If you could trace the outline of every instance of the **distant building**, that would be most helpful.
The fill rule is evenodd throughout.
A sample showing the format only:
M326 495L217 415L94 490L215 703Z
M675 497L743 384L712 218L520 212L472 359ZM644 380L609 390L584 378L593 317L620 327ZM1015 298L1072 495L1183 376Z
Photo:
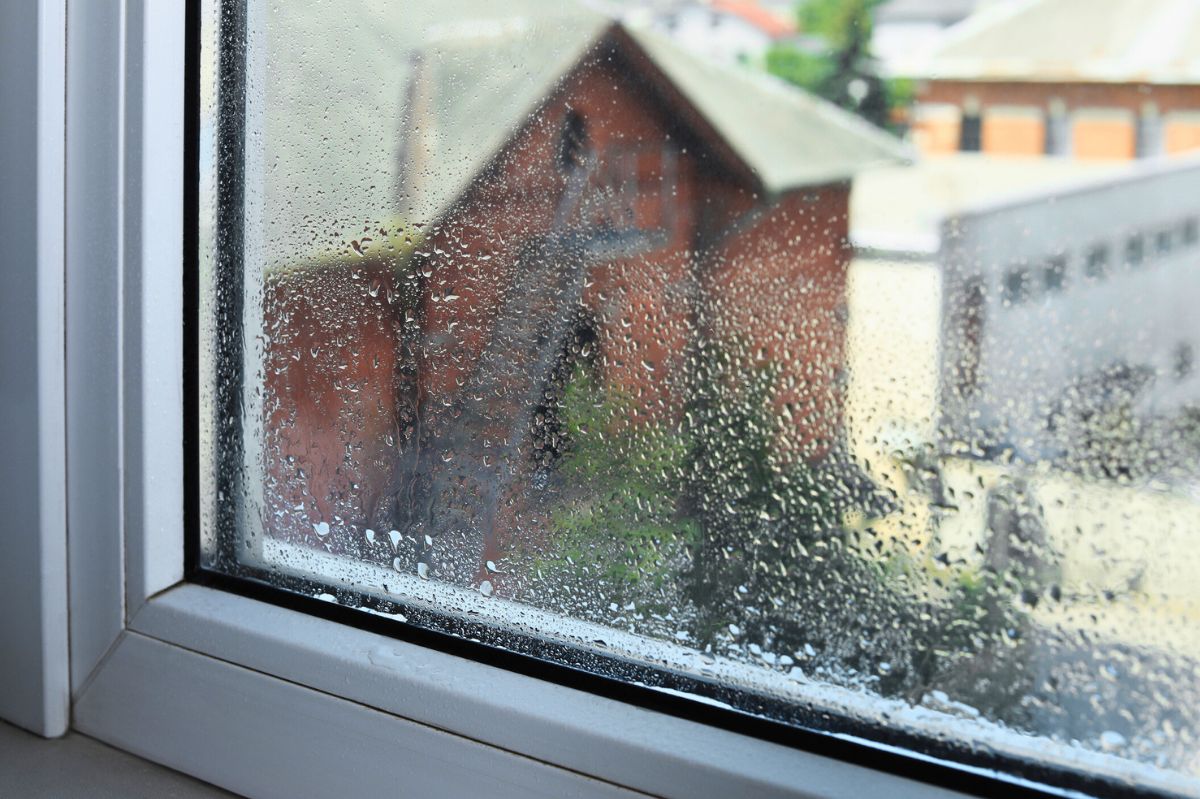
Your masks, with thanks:
M1191 306L1200 294L1200 160L1170 161L1132 167L1081 162L955 156L932 159L914 167L877 170L856 183L853 211L857 270L875 261L925 287L922 307L899 297L895 317L937 332L932 348L912 352L903 394L925 400L907 411L914 434L948 453L981 457L1001 449L1027 461L1080 457L1081 436L1104 432L1085 430L1089 419L1099 422L1118 410L1134 421L1154 422L1200 404L1200 317ZM880 400L869 395L859 401L868 407Z
M939 42L944 30L968 17L984 0L887 0L875 10L871 47L873 55L882 63L885 73L895 73L915 58L931 50Z
M1001 155L1042 155L1121 160L1179 153L1200 147L1200 3L1169 0L995 0L948 31L930 56L911 59L897 70L920 80L912 130L915 142L924 153L979 152Z
M1033 615L1043 623L1097 633L1094 613L1111 606L1112 594L1132 591L1147 598L1146 614L1118 621L1100 634L1125 643L1150 644L1157 624L1173 631L1200 610L1200 587L1182 565L1194 560L1200 516L1196 503L1200 474L1195 422L1200 404L1200 315L1193 309L1200 292L1200 158L1126 162L957 155L929 157L913 167L876 169L856 178L852 201L854 260L850 270L847 417L854 454L869 466L873 480L907 498L905 512L875 526L912 548L981 570L1013 565L1033 583L1050 578L1071 601L1038 604Z
M1093 438L1114 435L1114 427L1168 418L1187 406L1200 407L1200 372L1194 362L1200 347L1200 316L1192 306L1200 293L1200 163L1165 164L1058 190L1051 200L1039 195L997 203L949 219L943 235L943 346L940 399L944 431L955 440L1011 448L1019 458L1082 461ZM1115 440L1093 454L1114 460L1102 468L1114 477L1130 467L1115 464L1122 455ZM1151 454L1131 453L1138 460Z
M710 60L724 64L761 64L767 51L773 44L791 39L797 32L790 13L781 13L754 0L710 0L703 2L685 0L681 2L660 3L649 11L632 12L632 18L648 18L650 28L667 36L683 47Z

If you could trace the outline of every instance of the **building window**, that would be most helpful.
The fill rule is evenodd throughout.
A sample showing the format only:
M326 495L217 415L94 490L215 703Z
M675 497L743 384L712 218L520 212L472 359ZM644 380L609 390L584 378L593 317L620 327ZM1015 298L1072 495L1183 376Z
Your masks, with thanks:
M1125 262L1127 267L1133 269L1141 267L1144 263L1146 256L1146 246L1144 234L1139 232L1130 235L1127 239L1125 245Z
M1067 256L1059 255L1048 260L1045 264L1042 271L1042 288L1047 293L1058 293L1064 289L1067 271Z
M1158 256L1165 256L1170 254L1174 246L1175 232L1174 228L1165 228L1158 231L1154 234L1154 243L1155 251Z
M982 148L982 120L983 110L979 99L973 95L967 95L963 101L960 114L959 141L959 152L979 152Z
M1195 370L1196 360L1195 348L1188 342L1179 342L1172 357L1171 372L1175 374L1175 380L1181 380L1189 378Z
M1109 249L1107 245L1099 244L1091 247L1087 252L1085 264L1085 275L1090 278L1099 279L1106 277L1109 269Z
M986 290L982 278L972 278L961 292L961 301L955 306L958 317L955 324L961 342L956 367L955 379L959 400L969 400L979 392L982 367L983 345L986 329Z
M1045 117L1045 129L1044 154L1052 156L1069 156L1071 152L1071 141L1072 137L1070 116L1065 105L1062 101L1055 100L1051 102Z
M1195 218L1189 218L1184 221L1181 226L1180 237L1182 243L1186 246L1192 246L1200 242L1200 221Z
M564 118L559 140L559 165L565 171L584 164L589 144L587 126L585 120L579 112L573 109L569 109Z
M1180 342L1173 351L1172 370L1174 377L1178 380L1183 380L1191 376L1195 369L1195 350L1192 344L1188 342Z
M1030 270L1025 267L1016 267L1006 272L1002 283L1002 301L1008 305L1020 305L1030 299L1033 286L1030 277Z
M1164 155L1164 123L1161 115L1156 105L1152 103L1146 103L1137 119L1135 148L1137 158L1149 158Z
M961 118L959 148L960 152L979 152L982 148L982 117L979 111L972 113L964 112Z

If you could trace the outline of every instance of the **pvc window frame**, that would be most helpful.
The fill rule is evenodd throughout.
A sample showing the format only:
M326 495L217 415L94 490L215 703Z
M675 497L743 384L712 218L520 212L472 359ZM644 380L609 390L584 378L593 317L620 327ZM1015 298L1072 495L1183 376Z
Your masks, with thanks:
M0 439L6 447L0 471L0 543L4 544L0 567L0 653L0 717L45 737L61 735L69 724L65 483L64 286L63 260L65 0L39 0L35 2L0 4L0 237L5 243L0 270L5 285L0 291Z
M185 181L197 180L185 137L189 73L186 23L198 4L126 0L116 3L66 2L66 506L68 530L71 726L108 743L246 796L537 796L820 797L864 795L952 797L965 795L921 780L919 758L915 779L641 707L212 587L185 582L185 371L196 366L185 361L185 247L195 246L185 224Z

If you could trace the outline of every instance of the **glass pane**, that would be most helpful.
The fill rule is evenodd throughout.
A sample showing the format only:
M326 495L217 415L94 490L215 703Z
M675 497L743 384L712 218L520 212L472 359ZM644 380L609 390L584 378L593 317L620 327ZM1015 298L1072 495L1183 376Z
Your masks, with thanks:
M761 715L1077 785L1082 776L1165 791L1200 791L1200 555L1200 372L1193 367L1200 338L1200 162L1184 152L1200 143L1200 80L1182 51L1200 41L1200 13L1179 9L1178 59L1160 62L1164 84L1146 83L1131 31L1161 32L1159 4L1100 0L1029 3L936 18L923 60L896 44L905 23L877 2L758 4L511 2L400 3L361 0L205 4L201 72L201 567ZM1130 76L1064 77L1064 47L1082 64L1132 63ZM1149 102L1165 156L1143 147ZM1043 71L1036 80L1001 72L1016 59Z

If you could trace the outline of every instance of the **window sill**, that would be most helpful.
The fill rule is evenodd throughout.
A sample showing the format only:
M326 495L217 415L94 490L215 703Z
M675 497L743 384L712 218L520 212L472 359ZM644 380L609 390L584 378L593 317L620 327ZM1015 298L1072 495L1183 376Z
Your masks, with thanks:
M142 608L76 704L77 728L144 756L248 795L366 795L405 784L414 794L465 795L473 791L556 795L630 795L629 790L665 796L841 796L851 794L906 796L959 796L954 792L623 703L215 589L183 584L152 598Z

